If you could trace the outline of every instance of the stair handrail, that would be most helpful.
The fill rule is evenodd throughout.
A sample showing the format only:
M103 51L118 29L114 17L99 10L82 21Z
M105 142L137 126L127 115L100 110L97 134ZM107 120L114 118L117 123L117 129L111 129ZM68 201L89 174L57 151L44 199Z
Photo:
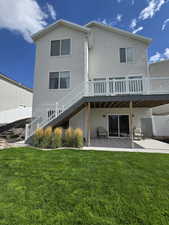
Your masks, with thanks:
M30 123L29 126L28 138L32 136L35 132L37 128L41 128L45 127L48 123L55 119L59 116L70 107L83 97L84 97L86 92L85 83L87 82L82 82L79 86L74 88L67 94L57 102L56 103L56 107L54 112L50 117L45 120L45 119L40 122L39 118L37 118ZM31 126L33 125L35 124L36 129L35 129L32 130L33 127ZM52 106L54 105L52 104L51 104ZM67 105L66 103L67 101Z

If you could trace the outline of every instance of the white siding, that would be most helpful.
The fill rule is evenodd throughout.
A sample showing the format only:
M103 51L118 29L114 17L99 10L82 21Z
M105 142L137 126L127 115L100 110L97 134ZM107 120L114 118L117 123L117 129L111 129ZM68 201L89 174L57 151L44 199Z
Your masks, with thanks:
M153 76L159 76L163 77L168 76L169 78L169 60L164 60L166 61L163 61L151 64L149 66L150 75ZM154 107L153 110L153 114L158 114L156 115L164 114L168 114L169 116L169 104L166 104L158 107ZM159 120L157 119L161 117L157 117L156 120ZM169 84L169 80L168 78L168 82ZM167 83L167 80L166 81Z
M74 88L78 86L84 79L85 73L87 73L84 62L85 58L85 47L86 37L84 33L76 31L72 29L64 27L60 27L55 30L47 34L36 42L37 47L36 52L36 62L35 71L34 88L33 111L33 116L37 117L41 116L45 116L44 109L40 106L47 104L54 104L63 97L67 94ZM66 90L49 90L49 72L56 72L59 71L71 71L71 78L70 82L71 88ZM50 46L51 40L64 39L67 38L71 38L71 55L67 56L50 56Z
M22 106L28 107L32 107L32 101L33 93L28 91L27 90L17 86L9 82L4 80L5 79L0 78L0 112L7 110L14 109L19 107Z
M136 74L147 75L147 45L141 42L118 34L114 32L110 32L105 30L94 27L92 27L92 34L91 39L93 39L91 42L91 48L89 52L89 73L91 78L96 77L105 77L127 75L138 75ZM136 62L132 64L128 64L120 63L119 48L126 48L128 47L134 47L136 50L135 54Z
M153 76L169 76L169 60L164 60L166 61L163 61L151 64L149 66L150 75Z
M101 126L102 127L106 129L108 132L108 115L112 114L129 115L129 109L127 108L104 108L101 108L97 109L91 109L91 136L94 137L96 136L96 129ZM133 119L133 127L141 128L141 119L144 118L151 118L151 110L147 108L134 108L133 111L134 118ZM83 129L86 137L86 133L85 114L85 109L70 119L70 127L75 128L79 127L79 128Z

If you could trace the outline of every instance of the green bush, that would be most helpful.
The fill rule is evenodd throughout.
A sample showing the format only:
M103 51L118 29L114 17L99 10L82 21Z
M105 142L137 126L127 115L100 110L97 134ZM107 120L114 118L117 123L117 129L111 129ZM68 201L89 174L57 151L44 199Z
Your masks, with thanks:
M74 130L72 128L68 128L65 132L63 136L63 133L62 128L56 128L53 133L51 127L47 127L46 129L37 129L33 137L32 138L32 145L36 147L45 148L50 148L55 149L61 147L76 147L78 148L83 147L84 143L83 140L83 131L79 128L78 128Z
M74 130L72 128L68 128L65 132L64 141L64 146L67 147L75 147L74 144Z
M62 133L62 128L56 128L53 133L52 136L52 146L50 146L54 149L57 148L62 147L62 137L63 131Z
M44 134L44 130L39 128L40 129L37 129L33 137L32 138L32 145L36 147L40 147L41 143L43 139Z
M83 143L84 145L83 140L83 132L80 128L76 128L78 129L75 129L74 134L74 146L78 148L83 147Z
M44 129L43 136L42 140L40 144L40 147L45 148L51 148L52 142L52 128L50 127L48 127Z

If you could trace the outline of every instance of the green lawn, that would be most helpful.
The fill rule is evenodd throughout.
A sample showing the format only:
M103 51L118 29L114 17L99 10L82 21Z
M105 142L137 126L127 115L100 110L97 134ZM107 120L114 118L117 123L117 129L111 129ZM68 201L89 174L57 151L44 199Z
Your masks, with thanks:
M169 155L155 154L111 152L82 151L70 150L48 151L47 152L25 148L0 151L0 224L5 225L120 225L169 225Z

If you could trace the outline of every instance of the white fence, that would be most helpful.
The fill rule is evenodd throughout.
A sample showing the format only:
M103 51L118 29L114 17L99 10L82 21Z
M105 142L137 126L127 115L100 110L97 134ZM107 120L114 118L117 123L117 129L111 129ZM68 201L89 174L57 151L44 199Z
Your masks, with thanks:
M152 117L153 129L153 135L159 137L169 137L169 115L164 115L160 116L154 116Z

